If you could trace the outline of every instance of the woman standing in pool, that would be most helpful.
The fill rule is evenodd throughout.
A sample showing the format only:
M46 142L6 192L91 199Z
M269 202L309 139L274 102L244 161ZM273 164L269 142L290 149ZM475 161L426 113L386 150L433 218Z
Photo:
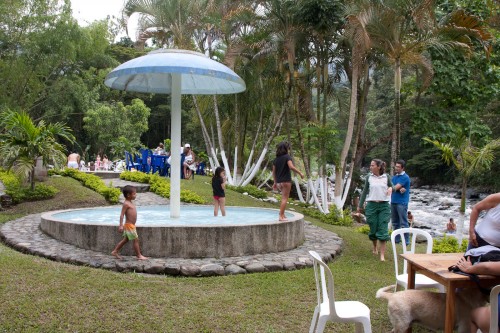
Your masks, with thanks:
M212 184L214 203L214 216L218 216L219 206L221 211L222 216L226 216L225 209L225 185L226 181L225 172L224 168L218 166L215 171L214 175L212 179Z
M289 196L291 188L291 170L300 175L301 178L303 178L303 174L294 166L291 156L289 154L290 146L288 142L282 142L277 145L276 158L273 163L272 169L274 182L273 189L280 189L282 196L280 205L279 220L281 222L286 222L285 210Z

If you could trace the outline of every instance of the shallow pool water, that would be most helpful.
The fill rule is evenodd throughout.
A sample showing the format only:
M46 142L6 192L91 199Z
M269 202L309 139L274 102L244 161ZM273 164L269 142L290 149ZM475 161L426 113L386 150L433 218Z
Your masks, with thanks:
M148 226L167 225L171 226L210 225L241 225L278 223L278 210L260 208L226 207L226 217L220 216L220 210L218 218L213 216L213 206L181 206L180 218L170 219L169 206L140 206L136 208L138 212L137 226ZM105 207L67 211L53 214L54 219L68 221L75 223L87 224L118 225L121 211L121 207ZM286 214L289 219L294 216L291 214Z

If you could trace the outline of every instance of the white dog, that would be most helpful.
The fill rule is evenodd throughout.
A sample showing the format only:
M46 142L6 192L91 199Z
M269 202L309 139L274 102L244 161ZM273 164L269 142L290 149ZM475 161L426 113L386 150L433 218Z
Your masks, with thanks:
M376 292L376 297L388 300L388 314L393 327L393 333L404 333L411 326L414 321L427 328L434 330L440 330L444 329L445 315L446 294L442 293L420 290L406 290L393 293L388 291L394 290L394 284L380 289ZM471 309L485 305L487 298L478 289L465 289L456 294L455 319L455 328L460 333L470 333L470 315Z

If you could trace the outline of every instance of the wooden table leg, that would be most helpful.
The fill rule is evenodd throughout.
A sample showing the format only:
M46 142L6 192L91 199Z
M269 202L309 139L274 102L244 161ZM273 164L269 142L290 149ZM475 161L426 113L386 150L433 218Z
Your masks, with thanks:
M412 264L410 263L408 263L407 272L408 276L408 280L407 289L415 289L415 276L416 272Z
M454 312L455 306L455 289L454 285L450 282L446 287L447 291L446 296L446 308L445 323L444 332L447 333L451 333L453 332L455 311Z

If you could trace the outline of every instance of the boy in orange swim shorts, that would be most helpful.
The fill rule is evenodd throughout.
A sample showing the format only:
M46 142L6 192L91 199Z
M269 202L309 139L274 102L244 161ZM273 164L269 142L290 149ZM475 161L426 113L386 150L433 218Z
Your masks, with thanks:
M137 192L135 187L128 185L123 188L122 192L125 198L120 217L120 224L118 230L119 232L123 232L123 239L117 244L115 248L111 253L114 256L119 259L123 258L118 254L121 249L129 240L133 240L133 247L136 254L137 259L142 260L149 259L142 255L140 249L138 236L135 224L137 220L137 211L136 207L132 201L136 198ZM125 224L122 223L125 216Z

